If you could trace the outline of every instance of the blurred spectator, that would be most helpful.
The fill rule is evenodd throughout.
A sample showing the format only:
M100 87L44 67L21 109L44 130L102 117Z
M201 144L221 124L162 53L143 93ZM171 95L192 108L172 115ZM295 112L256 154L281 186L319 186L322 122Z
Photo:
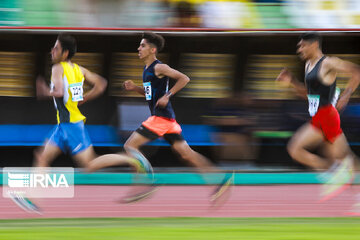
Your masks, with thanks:
M296 27L300 28L304 27L305 28L337 28L344 27L355 28L360 26L360 22L359 18L360 12L360 2L357 0L319 0L315 1L305 0L288 0L283 3L284 5L284 11L290 18L291 23Z
M123 0L119 2L116 15L116 22L109 22L112 26L121 27L169 27L169 19L173 16L173 12L170 7L167 0ZM113 6L109 6L110 10Z
M2 25L7 26L11 26L24 25L24 22L22 17L23 11L22 6L20 0L1 0L0 3L0 26Z
M210 0L89 0L66 0L62 1L50 0L0 0L0 25L15 26L52 26L75 27L144 27L196 27L219 28L332 28L342 27L355 28L360 27L360 1L356 0L249 0L218 1Z
M254 8L254 4L249 4L245 2L241 1L207 1L200 5L198 10L203 20L203 27L216 28L255 28L260 27L260 19L257 15L256 11Z
M177 3L175 7L175 12L176 10L175 16L172 20L172 26L175 27L200 27L202 22L201 18L198 14L196 9L192 3L185 1L181 1Z

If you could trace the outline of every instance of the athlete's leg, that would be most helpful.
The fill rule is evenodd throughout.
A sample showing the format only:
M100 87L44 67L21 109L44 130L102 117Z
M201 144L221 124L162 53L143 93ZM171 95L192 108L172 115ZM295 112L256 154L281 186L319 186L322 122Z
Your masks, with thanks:
M328 200L338 195L350 186L354 178L354 155L351 150L346 139L345 135L342 133L336 137L333 143L329 143L325 145L326 149L328 155L335 159L333 166L326 172L322 174L321 179L324 184L322 187L320 195L321 197L320 202Z
M51 163L57 156L61 154L61 150L57 145L53 144L48 141L45 145L45 146L35 150L34 153L34 164L33 162L34 167L44 168L49 167ZM41 214L41 210L38 206L39 199L35 204L35 202L32 198L38 189L34 188L35 189L30 189L25 195L13 194L11 195L11 199L19 206L26 211Z
M140 147L150 141L157 138L157 135L153 133L141 126L138 130L131 135L124 145L124 148L130 159L134 161L136 169L141 172L146 172L146 175L135 175L134 180L133 180L136 186L132 189L128 195L122 199L122 202L127 203L137 202L138 201L143 200L149 197L156 191L157 187L154 183L154 178L153 169L150 163L144 155L140 151ZM144 181L145 182L149 183L144 185Z
M34 165L36 167L49 167L53 160L62 153L61 149L57 146L48 142L47 142L43 148L35 150L34 153L35 160Z
M333 143L327 142L325 144L326 151L328 152L329 156L333 159L339 160L343 159L350 154L352 155L353 154L350 148L347 140L344 134L345 133L343 133L338 136L337 137Z
M33 165L36 167L49 167L52 161L65 150L64 142L63 133L59 124L54 129L49 140L44 144L44 146L34 151L34 161L35 161Z
M150 139L137 132L133 132L129 138L127 140L124 145L124 149L130 154L132 153L128 152L129 149L133 149L139 151L140 151L140 147L145 144L152 140L153 139Z
M333 147L332 143L327 141L325 141L319 146L318 151L319 155L324 158L327 159L333 164L336 162L336 157L335 157L332 149Z
M212 171L212 172L216 171L216 169L212 163L205 157L202 155L191 149L187 142L184 140L180 140L182 141L175 141L171 146L174 152L175 151L181 158L181 159L187 162L191 165L195 167L200 171L203 172L207 172Z
M81 151L72 156L75 161L76 161L79 166L85 168L87 171L89 168L90 164L97 156L94 150L93 146L90 146L84 150Z
M340 194L348 188L352 183L354 179L355 175L355 164L357 157L352 151L348 143L344 133L340 134L331 145L329 142L327 147L328 151L336 160L335 168L330 169L326 175L324 179L325 183L322 188L320 203L321 202L328 200ZM360 194L357 194L356 197L357 202L353 206L351 214L355 215L360 216L360 200Z
M51 163L57 156L61 154L62 150L64 150L64 144L62 132L58 124L54 129L54 130L49 140L45 143L44 147L39 148L34 151L34 164L33 162L34 167L44 168L49 167ZM32 212L41 213L41 209L38 207L38 203L36 204L31 199L34 194L39 190L35 188L33 189L29 189L29 192L26 193L26 195L21 196L17 194L13 195L11 199L15 201L14 202L27 211ZM41 171L46 171L45 169L41 169Z
M184 140L176 140L178 141L171 142L173 150L184 160L193 166L196 167L199 172L206 173L223 172L214 166L207 158L195 151L191 149L187 142ZM228 197L228 194L224 193L229 193L230 187L233 182L234 174L225 174L221 179L214 181L219 183L215 190L211 193L210 200L214 205L219 205L222 201L222 203L226 200L222 197L224 196Z
M97 156L92 146L89 146L88 148L74 155L73 156L76 161L83 167L85 167L87 171L91 172L107 167L119 165L129 165L133 167L137 170L139 170L139 165L133 158L126 155L122 153L118 154L109 154L98 157ZM129 155L134 155L130 152L135 150L139 151L140 146L145 143L149 141L149 140L138 133L134 132L125 144L124 148L129 151Z
M153 140L154 138L152 139L143 135L136 131L132 133L132 134L126 142L125 141L124 148L125 150L128 155L138 160L142 166L143 169L149 174L153 175L153 171L152 167L150 163L145 156L141 153L140 148L143 145Z
M328 168L332 163L326 159L321 157L318 155L312 153L306 149L310 148L317 147L324 141L324 137L321 131L316 128L309 123L304 124L294 135L289 142L287 148L290 156L295 160L315 170L321 171Z
M98 157L90 162L86 169L89 172L93 172L107 167L128 165L133 168L136 172L141 172L142 168L140 164L135 160L127 155L127 154L123 153L119 152L121 153L113 154L106 154Z
M125 164L135 165L137 161L130 161L131 159L123 154L121 155L114 154L106 155L99 157L96 154L92 145L91 146L91 141L83 123L84 122L76 122L78 123L68 124L62 127L66 131L67 141L68 148L69 148L73 155L74 160L82 167L88 172L92 172L106 167L120 165L127 165Z
M123 153L115 154L108 154L100 156L97 156L94 151L92 146L85 150L73 156L75 160L79 163L79 165L85 168L87 172L92 172L108 167L114 166L129 165L135 169L136 171L140 171L140 167L139 163L132 158L127 155Z

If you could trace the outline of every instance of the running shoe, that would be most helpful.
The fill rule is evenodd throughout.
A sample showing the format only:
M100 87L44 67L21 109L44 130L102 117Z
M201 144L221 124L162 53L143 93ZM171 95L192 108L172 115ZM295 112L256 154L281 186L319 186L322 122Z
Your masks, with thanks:
M320 198L319 202L324 202L331 199L335 197L341 193L351 185L354 179L354 173L353 160L351 156L347 156L336 168L332 173L329 173L329 176L326 178L321 191Z
M123 203L133 203L141 201L150 198L152 194L156 192L158 188L159 187L155 185L151 185L150 187L145 190L131 195L123 198L121 201Z
M357 202L357 203L353 205L352 209L348 212L347 211L346 215L351 216L360 216L360 202Z
M360 216L360 194L359 192L356 196L356 197L355 201L356 199L355 205L354 203L350 211L346 212L345 215L350 216Z
M229 190L231 185L233 185L234 179L234 172L230 174L226 174L224 178L221 183L217 186L213 193L211 194L210 199L211 202L216 202L223 194Z
M31 212L39 214L42 214L42 212L40 208L28 198L19 194L13 193L12 194L8 194L10 195L10 199L21 208L24 210L24 211L32 213Z
M153 179L153 173L154 175L153 169L150 163L143 154L142 154L138 151L133 149L129 149L129 150L131 154L140 164L140 172L146 173L152 177Z

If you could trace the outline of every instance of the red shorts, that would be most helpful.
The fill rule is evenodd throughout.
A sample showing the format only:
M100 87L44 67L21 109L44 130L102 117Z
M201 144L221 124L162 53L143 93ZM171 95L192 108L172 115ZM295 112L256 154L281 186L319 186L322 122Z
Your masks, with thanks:
M327 105L327 106L320 107L317 112L312 118L311 123L315 128L319 129L323 133L326 140L332 143L334 142L338 135L339 136L343 132L340 125L340 117L338 112L335 107L331 105Z
M164 136L166 134L181 134L182 130L180 126L176 121L175 119L171 119L157 116L152 116L142 123L142 125L152 132L156 134L160 137Z

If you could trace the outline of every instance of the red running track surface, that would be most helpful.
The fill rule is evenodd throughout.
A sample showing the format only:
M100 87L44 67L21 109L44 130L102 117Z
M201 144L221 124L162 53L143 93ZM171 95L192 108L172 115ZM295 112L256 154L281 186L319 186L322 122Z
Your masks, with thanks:
M97 217L338 217L345 216L354 203L356 194L360 192L360 186L353 186L335 198L323 203L318 203L319 197L320 185L282 185L260 186L233 186L226 202L214 208L209 201L209 196L214 187L210 186L161 186L151 197L140 202L129 204L123 204L118 201L133 189L129 186L89 186L75 186L75 197L68 199L41 199L37 202L43 210L43 215L25 212L9 199L0 197L0 219L33 218L74 218Z

